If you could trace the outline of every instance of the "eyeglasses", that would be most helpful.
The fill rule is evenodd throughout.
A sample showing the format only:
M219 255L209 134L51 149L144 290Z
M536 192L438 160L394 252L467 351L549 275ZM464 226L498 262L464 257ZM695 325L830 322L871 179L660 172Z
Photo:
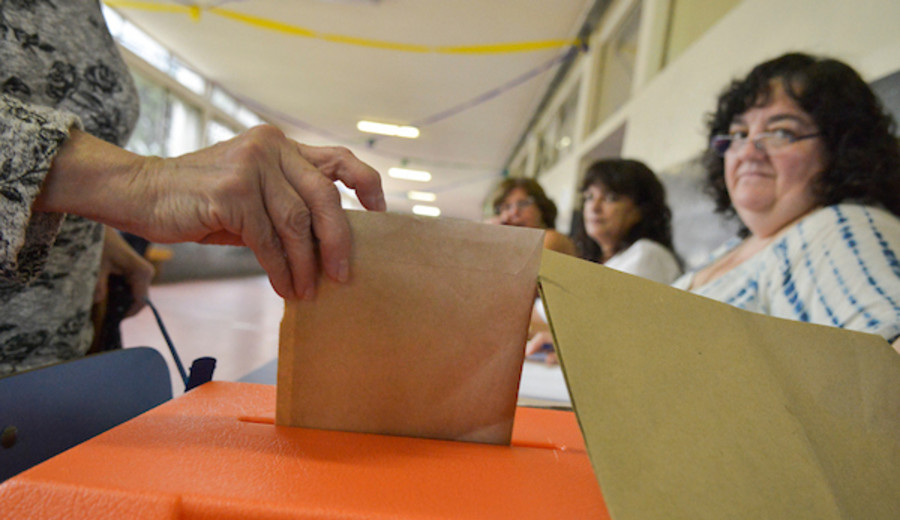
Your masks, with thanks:
M497 215L514 210L523 210L535 204L535 201L533 197L527 197L527 198L516 201L515 202L498 204L494 209Z
M710 147L720 156L724 156L729 150L737 150L743 148L749 139L757 150L770 154L795 142L816 137L821 136L821 132L812 133L798 136L788 130L779 129L773 131L760 133L750 140L745 132L737 132L729 134L720 134L713 137L710 142Z

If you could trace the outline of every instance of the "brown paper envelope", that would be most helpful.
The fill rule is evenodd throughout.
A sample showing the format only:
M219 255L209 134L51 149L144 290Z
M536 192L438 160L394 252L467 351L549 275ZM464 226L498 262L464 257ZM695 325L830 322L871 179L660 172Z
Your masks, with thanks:
M349 211L353 239L350 283L340 285L322 277L315 302L288 301L281 327L276 420L281 425L503 444L509 444L529 318L534 300L543 233L537 230L403 215Z
M900 519L900 356L879 336L767 317L577 259L547 252L541 266L540 287L575 409L611 516L616 520L697 519Z

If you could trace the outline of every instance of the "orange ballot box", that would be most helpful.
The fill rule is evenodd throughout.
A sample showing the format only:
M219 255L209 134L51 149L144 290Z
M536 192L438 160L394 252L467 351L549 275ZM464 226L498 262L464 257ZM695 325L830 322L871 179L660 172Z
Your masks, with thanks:
M274 426L275 386L214 382L202 386L24 472L0 485L0 502L5 518L180 519L491 519L609 519L574 413L519 407L515 416L512 445L506 446Z

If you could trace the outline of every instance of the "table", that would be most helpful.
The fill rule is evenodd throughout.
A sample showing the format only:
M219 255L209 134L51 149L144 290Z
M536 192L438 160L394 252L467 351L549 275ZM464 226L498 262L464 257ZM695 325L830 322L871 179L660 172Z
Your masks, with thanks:
M560 365L548 365L542 362L532 361L526 359L523 364L522 374L519 388L518 401L520 405L525 405L562 408L571 408L571 401ZM275 385L277 380L277 358L238 379L242 382L268 384Z
M396 519L609 519L573 412L519 407L511 447L274 426L275 386L245 383L211 382L181 396L0 484L0 501L9 518L176 519Z

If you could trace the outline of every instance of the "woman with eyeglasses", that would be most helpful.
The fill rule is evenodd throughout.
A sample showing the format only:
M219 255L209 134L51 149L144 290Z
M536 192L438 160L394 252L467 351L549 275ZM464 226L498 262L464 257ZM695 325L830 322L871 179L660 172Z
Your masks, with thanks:
M575 241L581 257L624 272L668 284L673 282L681 273L681 267L672 245L671 211L666 203L664 187L652 170L640 161L625 159L607 159L594 162L587 170L581 184L583 225L575 230Z
M671 283L682 273L681 264L673 250L672 241L671 212L665 200L665 189L653 171L640 161L627 159L605 159L594 162L587 170L581 183L583 225L575 227L575 241L580 257L623 272L667 284ZM543 309L536 305L525 353L532 358L541 357L549 364L556 363L555 353L552 349L552 339Z
M557 211L556 205L546 194L538 182L530 178L505 178L497 188L493 198L494 222L501 224L541 229L545 229L544 244L545 248L571 255L576 255L576 249L572 240L565 235L555 230Z
M773 316L879 334L892 343L900 336L900 199L900 148L893 133L894 123L870 89L852 68L836 60L791 53L758 65L743 79L733 82L719 98L716 111L709 120L710 148L703 159L718 212L738 217L743 227L739 237L718 248L707 265L680 278L674 285L749 310Z

